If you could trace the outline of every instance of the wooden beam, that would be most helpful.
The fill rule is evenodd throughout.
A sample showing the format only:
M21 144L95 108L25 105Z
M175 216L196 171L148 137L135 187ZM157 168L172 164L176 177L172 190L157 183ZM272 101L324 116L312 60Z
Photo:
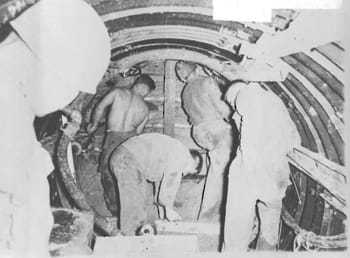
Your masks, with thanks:
M287 155L291 164L297 168L302 172L308 176L327 189L333 196L337 198L340 203L345 206L346 204L346 178L342 171L337 170L338 165L332 164L328 160L326 165L325 163L324 165L323 160L318 159L317 154L313 154L299 148L295 149Z
M164 75L164 130L164 134L174 137L175 133L175 127L176 105L176 80L175 67L176 61L172 60L166 60L164 66L165 64Z
M295 147L295 151L299 152L318 162L325 166L334 172L338 174L342 175L346 183L347 178L347 174L345 170L345 166L340 165L326 158L318 153L313 152L306 148L301 146L300 146L296 148Z
M155 223L157 231L157 232L162 233L166 233L197 234L218 235L220 232L220 224L218 223L214 223L192 222L188 222L182 221L174 222L170 222L163 220L156 220Z
M105 237L97 237L93 257L163 257L162 254L177 253L181 256L185 253L193 253L198 252L198 241L197 236L193 235L146 235L144 236L127 236Z
M330 194L326 192L320 194L321 198L325 200L325 201L336 209L344 214L347 214L346 207L344 204L337 200L338 199L334 197Z

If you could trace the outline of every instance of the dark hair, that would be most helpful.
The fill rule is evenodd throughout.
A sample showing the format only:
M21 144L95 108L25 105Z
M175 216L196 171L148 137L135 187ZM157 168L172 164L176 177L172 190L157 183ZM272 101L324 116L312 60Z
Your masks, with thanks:
M180 60L176 62L175 67L175 73L177 77L182 83L186 83L189 76L189 75L194 72L197 66L196 63ZM188 74L186 78L183 78L179 73L180 65L185 65L189 66L191 70Z
M198 158L199 160L198 164L196 168L196 169L199 173L201 169L202 169L203 165L203 157L199 151L195 149L190 149L189 151L193 159Z
M135 80L134 85L139 84L144 84L148 86L150 90L151 91L155 89L156 87L156 85L154 81L149 75L145 74L142 74Z

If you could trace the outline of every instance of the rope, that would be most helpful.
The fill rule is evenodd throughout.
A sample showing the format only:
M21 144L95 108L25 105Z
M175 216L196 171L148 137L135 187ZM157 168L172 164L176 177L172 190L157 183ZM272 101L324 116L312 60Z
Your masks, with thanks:
M293 247L293 251L298 251L302 248L308 251L314 250L325 249L332 249L347 248L347 238L345 233L340 234L331 236L324 236L318 235L311 231L306 230L301 228L292 216L284 206L282 209L282 218L285 223L295 232L296 236L294 240Z
M315 238L316 234L312 232L304 230L303 230L298 234L297 234L294 240L293 245L293 251L300 251L301 247L302 247L308 251L312 251L314 247L317 250L319 249L317 248L311 244L312 239Z

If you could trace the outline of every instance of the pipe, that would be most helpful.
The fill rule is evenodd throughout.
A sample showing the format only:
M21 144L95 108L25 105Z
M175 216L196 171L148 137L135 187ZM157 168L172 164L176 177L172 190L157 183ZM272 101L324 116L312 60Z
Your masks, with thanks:
M117 232L117 218L113 217L103 217L97 214L87 201L84 194L75 182L74 178L72 175L70 167L68 161L67 152L69 144L73 139L75 135L80 128L81 118L80 112L79 115L75 113L76 118L69 122L66 127L61 129L62 133L60 139L58 143L57 152L58 169L62 180L65 187L77 208L80 210L88 212L94 214L94 222L105 234L110 235L115 235ZM78 111L73 111L71 114Z

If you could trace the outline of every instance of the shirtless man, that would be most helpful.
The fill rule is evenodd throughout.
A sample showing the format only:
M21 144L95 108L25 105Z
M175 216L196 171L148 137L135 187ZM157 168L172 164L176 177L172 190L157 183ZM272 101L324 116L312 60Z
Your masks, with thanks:
M180 61L176 65L176 72L179 78L186 83L185 87L182 94L183 107L189 118L192 128L192 134L196 142L203 148L207 150L210 161L209 171L208 171L200 215L200 219L207 219L219 218L219 211L222 203L224 174L230 160L231 149L233 144L232 133L232 127L227 121L231 112L230 108L221 98L222 94L216 82L212 78L207 76L196 64Z
M181 218L174 209L174 201L181 182L182 175L186 175L190 173L196 173L201 170L203 162L202 158L199 152L195 150L190 150L182 143L178 140L169 136L157 133L146 133L128 139L113 151L110 160L110 167L117 180L120 199L120 229L122 234L129 235L135 235L135 233L142 225L153 222L157 218L156 202L159 209L160 217L164 215L167 220L171 221L180 220ZM153 186L150 182L155 183L157 193L154 195L153 190Z
M107 94L96 107L92 115L92 122L88 126L87 131L91 133L96 130L99 122L105 114L107 107L111 107L108 115L107 124L107 133L104 142L103 150L101 155L99 171L101 174L101 178L104 189L105 199L107 206L115 217L118 211L117 204L117 197L115 191L115 184L108 167L108 162L110 155L115 148L127 139L135 135L142 133L144 127L148 120L149 114L149 109L143 98L155 89L155 84L150 76L143 74L137 78L130 90L128 89L116 88Z
M297 130L284 104L277 96L254 83L237 82L232 84L226 94L226 98L235 110L233 118L240 130L240 145L236 157L232 162L230 166L226 213L225 220L225 251L247 251L251 236L256 206L257 205L260 221L260 233L257 244L257 249L264 250L275 250L278 242L278 233L282 203L282 199L289 184L289 176L290 172L286 154L294 147L300 145L300 138Z

